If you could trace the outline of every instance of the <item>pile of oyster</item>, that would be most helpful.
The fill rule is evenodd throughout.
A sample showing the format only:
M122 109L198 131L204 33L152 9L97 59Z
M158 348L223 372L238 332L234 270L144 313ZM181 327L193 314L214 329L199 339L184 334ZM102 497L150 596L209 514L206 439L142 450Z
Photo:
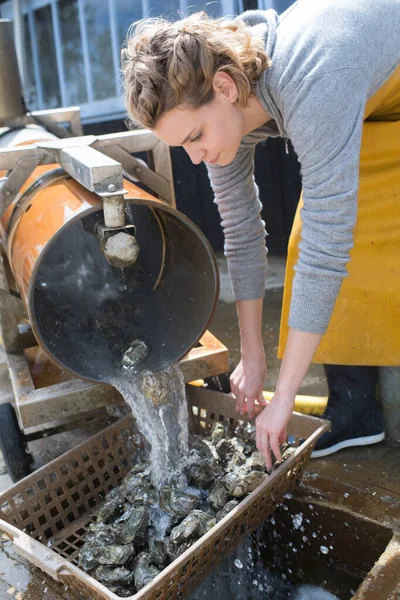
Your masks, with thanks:
M151 483L149 463L142 459L133 467L120 485L109 493L99 511L94 515L95 521L90 525L86 540L79 553L79 565L120 597L129 597L146 585L163 569L230 512L244 497L255 489L271 472L266 470L264 458L256 449L254 425L239 423L233 433L224 423L215 423L209 438L191 437L189 455L179 464L173 477L158 492ZM295 450L292 446L282 447L284 461Z

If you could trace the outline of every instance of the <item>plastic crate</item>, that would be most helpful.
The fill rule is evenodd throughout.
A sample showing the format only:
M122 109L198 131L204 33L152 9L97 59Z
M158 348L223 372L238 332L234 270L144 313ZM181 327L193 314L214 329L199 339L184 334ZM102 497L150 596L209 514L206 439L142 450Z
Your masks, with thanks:
M115 599L119 597L78 567L77 559L95 508L100 505L107 493L121 482L132 466L136 450L133 418L129 416L120 420L19 482L0 495L0 529L13 539L17 552L54 578L75 589L86 599ZM222 520L166 568L149 584L131 598L135 600L172 600L184 598L247 536L265 520L283 500L284 495L292 492L303 471L318 437L329 428L329 423L321 419L294 413L289 426L289 434L296 448L295 452L283 463L255 490L242 501ZM188 399L192 432L207 435L215 421L229 421L234 425L238 418L232 396L188 386Z

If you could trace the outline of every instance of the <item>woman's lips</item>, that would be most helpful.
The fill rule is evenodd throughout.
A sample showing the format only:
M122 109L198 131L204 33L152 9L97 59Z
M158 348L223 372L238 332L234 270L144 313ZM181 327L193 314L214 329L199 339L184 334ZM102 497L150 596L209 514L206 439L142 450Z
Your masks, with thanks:
M217 162L219 158L220 154L218 154L213 160L207 161L210 163L208 164L213 164L217 163Z

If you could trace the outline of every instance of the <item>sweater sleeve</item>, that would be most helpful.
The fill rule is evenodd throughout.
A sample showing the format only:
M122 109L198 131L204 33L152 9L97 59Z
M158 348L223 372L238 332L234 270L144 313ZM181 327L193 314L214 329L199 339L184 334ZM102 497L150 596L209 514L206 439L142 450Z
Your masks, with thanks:
M299 259L295 268L289 322L289 326L300 331L322 334L326 331L343 279L347 273L346 267L353 242L353 230L356 224L359 177L360 149L364 110L367 97L367 78L361 70L347 68L305 79L299 91L285 112L286 129L301 163L304 207L301 212L302 228Z
M254 179L254 145L248 145L242 143L234 159L229 165L221 167L217 165L207 164L211 184L222 221L225 243L224 249L228 264L228 268L236 301L257 299L264 296L267 265L267 252L265 244L265 225L260 216L262 206L259 197L259 191Z

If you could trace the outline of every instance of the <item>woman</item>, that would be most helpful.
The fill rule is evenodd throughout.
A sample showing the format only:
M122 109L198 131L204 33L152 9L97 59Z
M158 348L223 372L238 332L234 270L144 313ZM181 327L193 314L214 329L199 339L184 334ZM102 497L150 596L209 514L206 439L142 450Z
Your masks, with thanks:
M253 416L255 400L265 406L261 393L267 370L260 327L267 266L264 223L260 219L260 201L253 175L254 148L258 141L270 136L290 139L301 163L303 191L301 242L294 278L291 272L295 250L290 251L284 304L285 321L280 329L285 348L274 397L257 419L257 446L271 465L271 451L281 461L279 445L286 439L286 429L293 410L295 396L323 337L325 363L375 365L379 364L377 335L393 335L393 320L382 333L374 320L364 322L372 341L369 348L362 348L349 359L341 354L341 342L332 345L334 359L329 357L330 340L325 335L347 271L357 217L361 140L366 115L395 122L400 117L400 0L318 0L300 0L279 17L274 11L249 11L234 20L213 20L200 12L175 23L157 19L139 22L123 53L127 108L131 118L171 146L183 146L194 163L206 162L225 234L225 250L237 305L241 337L241 361L230 378L238 409ZM372 443L384 438L381 416L368 408L364 432L359 414L360 435L344 434L346 444ZM400 215L392 212L382 228L394 246L393 269L400 269L398 257ZM355 345L350 324L364 301L360 291L356 304L347 302L346 346ZM351 403L330 415L335 436L350 412ZM400 286L393 285L390 297L379 295L385 309L400 305ZM321 442L329 452L338 446L336 438ZM395 169L395 185L400 187L400 165ZM385 143L377 159L385 164ZM387 129L388 140L400 138ZM371 227L371 220L365 219L367 229ZM379 276L379 262L373 265ZM391 142L396 156L398 146Z

